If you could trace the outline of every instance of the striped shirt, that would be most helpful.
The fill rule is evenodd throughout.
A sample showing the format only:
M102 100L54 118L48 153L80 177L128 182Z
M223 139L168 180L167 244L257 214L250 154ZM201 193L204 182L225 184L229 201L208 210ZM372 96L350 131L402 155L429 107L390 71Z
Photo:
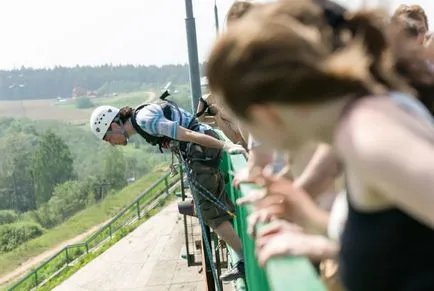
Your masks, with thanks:
M136 116L136 120L139 126L146 132L151 135L156 136L166 136L172 139L176 139L177 135L178 125L184 128L188 128L191 122L195 117L187 111L179 107L179 112L177 108L172 106L171 114L171 118L167 119L164 115L162 108L159 104L149 104L138 111ZM207 125L201 123L196 131L203 133L208 129L212 129Z

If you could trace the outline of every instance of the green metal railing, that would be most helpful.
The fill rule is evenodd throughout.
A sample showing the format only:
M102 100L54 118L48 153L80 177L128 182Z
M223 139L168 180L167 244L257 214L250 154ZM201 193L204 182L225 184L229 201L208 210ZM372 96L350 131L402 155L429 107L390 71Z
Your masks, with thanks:
M165 193L169 196L170 188L180 180L179 171L175 176L171 176L171 173L167 173L158 180L149 188L145 192L141 194L129 205L120 212L109 222L84 241L80 243L67 246L51 257L16 283L9 287L8 291L17 290L30 290L44 283L51 278L58 274L70 264L82 256L89 253L94 249L102 245L102 243L113 236L116 232L132 222L136 221L147 214L152 203L154 203L161 195Z
M246 219L251 211L251 207L242 206L236 206L236 217L234 221L234 226L242 241L245 261L246 273L246 280L238 280L236 283L237 290L262 291L272 290L275 291L286 291L290 290L303 291L325 291L327 290L316 273L311 263L305 257L286 257L271 259L267 264L264 271L258 264L255 255L255 249L254 242L247 234L247 224ZM224 159L221 165L221 169L228 174L226 188L232 200L235 201L239 198L249 194L250 191L254 189L254 185L241 185L239 191L232 186L233 177L232 173L242 170L246 165L246 159L241 155L229 155L225 154ZM230 251L231 261L236 261L234 252Z

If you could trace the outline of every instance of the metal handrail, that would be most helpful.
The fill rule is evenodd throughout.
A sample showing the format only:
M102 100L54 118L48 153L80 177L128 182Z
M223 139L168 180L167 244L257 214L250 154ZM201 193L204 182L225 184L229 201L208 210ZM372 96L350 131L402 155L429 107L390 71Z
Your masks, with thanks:
M37 267L7 289L8 291L17 290L30 290L44 283L73 261L79 258L81 255L74 259L73 260L69 251L71 249L85 249L83 253L88 254L93 249L101 245L106 239L110 239L115 232L128 224L128 221L116 229L113 230L113 226L123 215L131 210L136 214L128 219L130 220L140 219L143 214L141 209L152 203L163 193L169 193L171 187L180 180L180 170L176 175L172 177L170 172L164 175L147 189L116 215L106 224L94 233L91 237L80 243L68 245L42 263ZM162 190L157 193L146 205L140 205L141 200L161 185L164 186ZM51 263L54 265L49 274L43 273L39 273L42 269ZM105 237L91 248L89 244L97 239L101 234ZM171 180L169 184L169 179ZM108 229L108 234L106 233Z

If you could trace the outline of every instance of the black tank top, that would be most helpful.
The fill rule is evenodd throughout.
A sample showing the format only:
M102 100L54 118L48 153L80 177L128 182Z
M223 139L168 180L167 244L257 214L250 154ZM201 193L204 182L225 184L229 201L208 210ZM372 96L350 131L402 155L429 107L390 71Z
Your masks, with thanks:
M340 262L341 278L348 291L434 291L434 231L430 228L412 218L398 209L393 209L372 213L368 213L357 210L352 206L348 196L349 206L348 219L342 235L342 247L340 255Z
M340 269L341 278L348 291L434 291L434 230L419 222L398 209L393 209L369 213L357 210L351 204L351 198L347 187L349 209L347 221L341 238ZM398 105L434 125L433 119L429 112L418 100L410 96L397 92L390 92L390 96Z

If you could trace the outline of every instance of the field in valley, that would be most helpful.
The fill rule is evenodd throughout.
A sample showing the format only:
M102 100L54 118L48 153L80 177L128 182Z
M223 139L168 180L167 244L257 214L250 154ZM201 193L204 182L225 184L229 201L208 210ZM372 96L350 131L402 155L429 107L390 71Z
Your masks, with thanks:
M25 117L34 120L59 120L74 123L78 123L87 122L92 111L92 108L84 109L77 109L74 100L68 100L63 102L59 102L55 99L42 99L40 100L0 101L0 117ZM135 92L120 94L115 97L99 98L91 99L95 106L103 104L118 106L128 105L132 107L146 101L150 98L154 98L155 94L152 92L147 92L141 91L139 92Z

